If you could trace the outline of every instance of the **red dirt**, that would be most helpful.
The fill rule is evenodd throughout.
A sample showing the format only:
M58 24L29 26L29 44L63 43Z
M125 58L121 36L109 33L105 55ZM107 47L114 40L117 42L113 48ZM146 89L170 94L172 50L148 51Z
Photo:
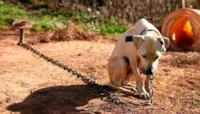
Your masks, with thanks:
M85 84L79 79L76 78L69 73L49 63L30 52L16 45L18 36L17 36L16 32L0 32L0 101L0 112L3 113L40 114L54 114L85 113L93 112L100 113L126 113L130 112L142 114L147 113L160 114L178 113L185 114L200 113L200 69L199 53L192 52L188 53L180 52L167 52L161 59L158 71L155 76L154 83L154 105L150 106L145 106L142 104L144 101L129 95L120 96L121 99L134 103L135 105L126 106L122 105L117 105L113 103L105 101L105 97L92 87ZM78 41L58 42L54 42L32 45L45 54L62 62L91 77L96 78L100 84L106 84L108 81L108 76L106 68L107 61L116 43L102 39L101 41ZM28 34L26 39L32 39L36 37L32 34Z

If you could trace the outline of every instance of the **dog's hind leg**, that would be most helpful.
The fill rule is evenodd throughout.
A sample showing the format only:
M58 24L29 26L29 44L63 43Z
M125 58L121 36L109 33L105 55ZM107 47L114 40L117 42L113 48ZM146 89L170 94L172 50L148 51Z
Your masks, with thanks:
M113 57L115 58L111 58L109 61L108 66L108 70L110 78L111 83L115 85L120 86L122 85L122 81L126 78L127 72L128 63L127 62L127 58L123 57Z
M130 81L133 76L133 75L132 71L127 71L126 77L125 78L122 82L122 83L124 86L128 85Z
M122 82L124 88L127 89L128 89L134 92L137 92L136 88L137 87L129 82L134 79L131 79L135 76L133 76L133 72L132 71L128 71L126 77Z

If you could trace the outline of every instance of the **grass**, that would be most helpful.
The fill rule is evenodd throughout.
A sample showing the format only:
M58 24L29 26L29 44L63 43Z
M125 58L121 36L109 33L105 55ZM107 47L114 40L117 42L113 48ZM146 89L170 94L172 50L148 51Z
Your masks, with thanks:
M36 17L35 15L31 15L31 17L30 15L31 19L34 23L33 28L32 26L32 30L37 31L41 31L54 30L58 28L63 28L67 23L68 22L66 17L62 16L63 15L54 16L48 15L44 15Z
M86 30L103 34L117 34L122 33L128 28L128 24L124 23L120 23L114 18L113 17L108 20L84 13L78 11L72 10L67 10L67 12L58 11L55 13L46 13L38 14L30 12L28 12L25 10L18 7L5 4L2 0L0 0L0 29L9 29L9 23L16 19L20 19L29 20L33 22L34 24L31 30L36 31L43 31L54 30L56 29L65 27L69 22L73 21L77 26ZM35 12L40 11L39 7Z
M81 20L77 22L77 25L80 27L85 29L86 30L87 30L103 34L110 34L123 33L128 27L128 25L123 23L119 24L121 23L118 23L118 21L112 17L110 20L96 19L88 19L88 22L84 23ZM94 21L89 21L92 20ZM85 20L84 18L83 20Z
M0 1L0 15L1 13L0 18L0 29L8 29L8 27L9 23L15 19L28 19L27 14L27 12L23 10L16 7L9 6L4 4L3 1Z

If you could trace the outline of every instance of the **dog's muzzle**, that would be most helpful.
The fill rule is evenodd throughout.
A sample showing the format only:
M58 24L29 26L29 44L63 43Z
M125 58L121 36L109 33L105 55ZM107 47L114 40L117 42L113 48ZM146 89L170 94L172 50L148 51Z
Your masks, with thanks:
M147 75L153 75L153 68L148 68L147 73Z
M142 68L142 72L146 75L153 75L154 74L153 69L152 65L150 68L149 66L147 70L143 69Z

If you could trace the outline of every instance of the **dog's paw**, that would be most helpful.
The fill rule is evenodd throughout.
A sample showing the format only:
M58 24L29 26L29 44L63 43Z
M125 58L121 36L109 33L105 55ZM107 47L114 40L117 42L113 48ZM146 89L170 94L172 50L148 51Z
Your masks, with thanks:
M149 99L150 98L150 94L147 92L141 92L140 94L139 92L139 97L142 99Z

